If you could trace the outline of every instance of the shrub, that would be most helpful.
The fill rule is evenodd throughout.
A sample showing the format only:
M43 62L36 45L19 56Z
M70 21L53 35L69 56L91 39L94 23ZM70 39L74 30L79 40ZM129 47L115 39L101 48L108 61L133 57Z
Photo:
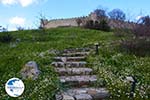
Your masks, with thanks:
M93 29L105 31L110 31L110 28L106 20L96 21L95 22L92 20L87 20L85 24L82 26L85 28Z
M106 20L102 20L101 22L100 20L100 30L106 31L110 31L110 28Z
M124 37L126 33L120 29L116 29L114 32L114 35L118 37Z
M133 37L130 37L127 39L123 41L122 40L121 47L122 49L130 53L132 53L139 56L149 56L150 54L150 17L148 16L144 17L142 17L138 22L137 26L132 30L132 33L134 33L133 36L131 35Z
M125 29L121 28L117 28L113 30L115 36L120 37L132 37L133 36L132 31L131 29Z
M150 17L148 16L147 16L140 18L138 21L138 23L139 25L135 27L134 31L133 29L133 33L134 33L136 37L150 37Z
M121 45L122 49L128 52L128 53L132 53L138 56L149 56L150 54L150 40L147 38L135 38L137 39L129 40L122 41Z
M85 23L84 28L86 28L93 29L94 23L94 21L92 20L87 20Z
M6 32L4 34L3 32L1 36L0 34L0 42L6 43L10 42L14 39L12 35Z
M141 17L138 21L139 24L144 24L142 25L150 26L150 17L148 16L144 16L146 17Z
M150 26L142 25L138 26L133 30L133 32L136 37L150 37Z

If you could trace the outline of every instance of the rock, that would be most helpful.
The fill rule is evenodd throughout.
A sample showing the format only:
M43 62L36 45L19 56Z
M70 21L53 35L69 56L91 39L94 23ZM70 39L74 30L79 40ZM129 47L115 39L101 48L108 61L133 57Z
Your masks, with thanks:
M62 100L63 98L64 97L60 94L56 94L55 96L56 100Z
M67 95L63 95L63 99L61 100L75 100L74 97Z
M16 43L18 43L22 41L20 40L22 39L18 38L16 39Z
M87 90L87 93L93 97L94 99L95 100L100 100L108 97L109 95L108 91L102 88L100 89L94 89L90 88L92 89Z
M60 51L52 49L53 50L48 50L47 53L50 54L56 55L60 53Z
M95 99L93 100L101 100L106 98L110 96L109 95L108 93L98 93L91 96Z
M36 62L34 61L30 61L24 65L20 73L21 73L21 76L26 79L26 78L30 78L34 80L38 78L40 71L38 68L38 66Z
M87 93L92 95L97 93L97 91L95 90L88 90Z
M75 95L76 100L92 100L92 97L88 94L78 94L80 95Z

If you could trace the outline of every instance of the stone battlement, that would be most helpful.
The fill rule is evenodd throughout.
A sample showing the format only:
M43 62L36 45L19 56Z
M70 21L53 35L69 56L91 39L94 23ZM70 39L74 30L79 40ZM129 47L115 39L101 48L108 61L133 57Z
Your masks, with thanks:
M77 21L76 23L77 18L80 18L84 20L88 20L87 19L95 21L96 19L97 21L97 17L96 14L92 13L90 14L88 15L90 16L80 17L70 18L62 19L54 19L47 21L49 20L45 20L45 23L43 27L47 29L51 28L62 27L63 27L78 26ZM108 25L112 28L124 28L133 29L136 25L137 27L137 24L132 22L127 22L115 20L109 19L107 19L108 23Z

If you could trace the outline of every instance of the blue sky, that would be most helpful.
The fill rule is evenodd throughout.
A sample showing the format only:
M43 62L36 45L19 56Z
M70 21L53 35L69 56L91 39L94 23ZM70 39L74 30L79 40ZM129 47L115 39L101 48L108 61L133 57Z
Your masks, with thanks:
M0 0L0 26L8 27L9 30L15 30L17 26L21 26L27 28L34 28L38 27L39 23L38 18L40 14L41 13L49 19L68 18L72 17L85 16L87 15L95 9L98 8L105 8L107 12L108 12L115 8L119 8L122 10L129 16L128 19L131 19L131 15L132 16L132 20L134 20L137 18L136 17L144 15L150 15L150 8L149 3L150 5L150 0Z

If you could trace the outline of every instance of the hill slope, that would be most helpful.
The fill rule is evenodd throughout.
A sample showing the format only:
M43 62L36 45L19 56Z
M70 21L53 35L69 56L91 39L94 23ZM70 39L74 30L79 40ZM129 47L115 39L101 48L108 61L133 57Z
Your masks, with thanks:
M10 97L5 93L4 86L7 80L13 77L21 78L19 72L24 64L29 61L33 60L37 62L42 72L39 77L37 81L27 80L23 80L25 84L25 91L19 99L25 98L28 99L48 99L53 100L53 98L58 89L63 89L63 85L58 82L57 75L54 70L50 65L52 61L53 54L46 53L48 49L52 52L55 50L62 50L68 48L83 47L88 45L92 45L96 42L100 43L101 47L99 51L101 53L98 55L91 55L88 60L92 64L88 66L91 67L95 70L95 72L100 78L96 85L101 86L106 85L112 95L113 100L116 100L116 98L120 98L128 100L128 96L130 89L130 84L125 82L124 83L124 78L129 75L136 75L138 79L139 84L137 85L136 96L136 100L141 100L142 97L146 99L150 98L149 96L150 90L149 84L150 84L149 80L150 74L149 75L150 69L149 71L150 61L150 57L145 57L141 58L133 55L130 55L124 52L120 52L118 48L120 39L114 36L112 32L104 32L95 30L91 30L78 28L54 28L56 29L51 29L43 31L35 30L29 31L9 32L15 39L10 43L4 43L0 42L0 74L1 78L0 83L0 98L5 99ZM0 36L4 34L6 33L0 33ZM17 43L16 40L20 40ZM142 92L141 90L142 87Z

